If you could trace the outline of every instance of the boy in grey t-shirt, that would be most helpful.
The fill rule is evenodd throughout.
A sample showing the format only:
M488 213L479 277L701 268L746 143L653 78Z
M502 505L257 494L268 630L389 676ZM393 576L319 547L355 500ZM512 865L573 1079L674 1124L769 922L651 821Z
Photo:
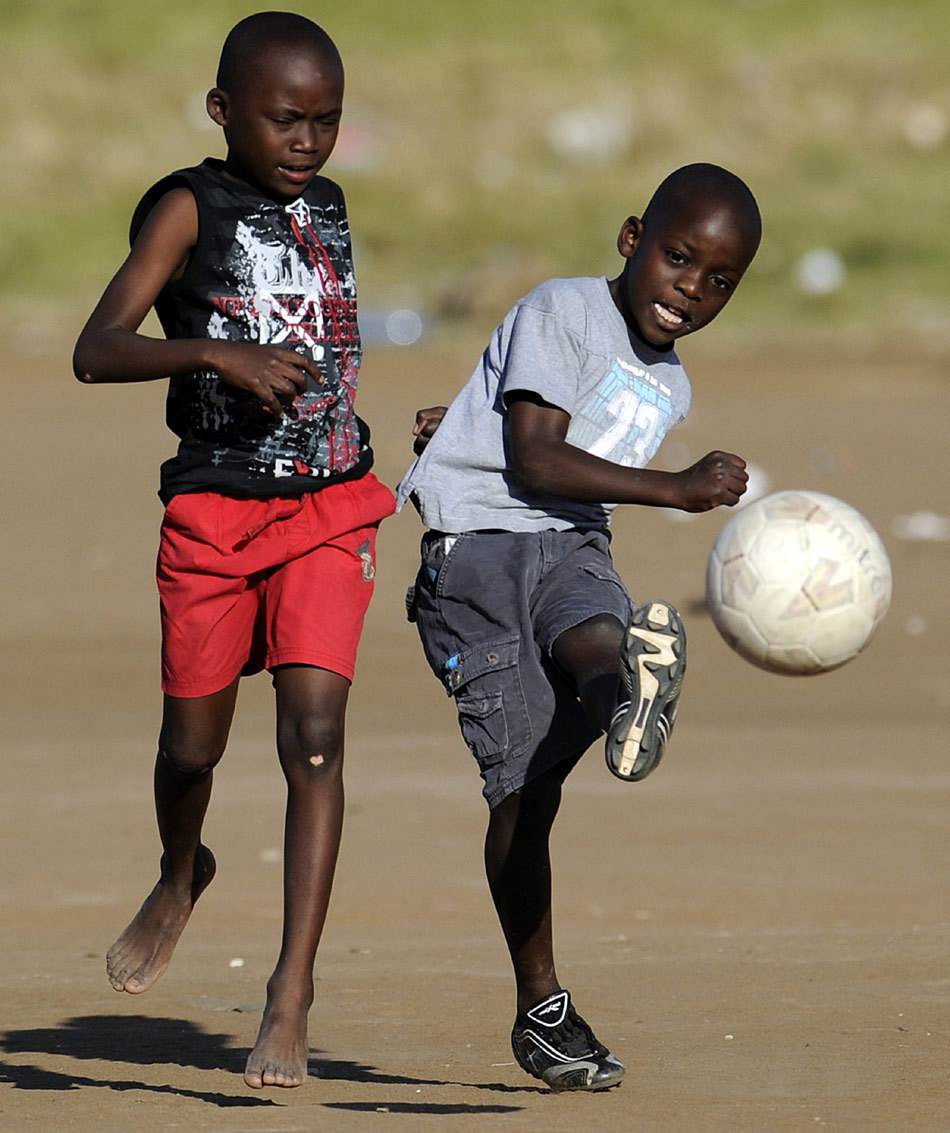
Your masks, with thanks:
M619 1084L625 1068L596 1038L558 982L553 957L549 836L567 775L597 735L607 733L607 764L618 778L638 782L658 765L674 722L686 661L686 636L677 610L661 600L634 607L610 559L607 529L611 508L623 502L699 511L736 503L747 487L744 461L716 450L677 474L645 469L667 431L687 416L691 389L672 344L703 327L724 308L757 250L762 227L756 202L742 180L718 166L699 164L678 169L659 186L642 217L627 218L617 241L625 266L617 279L551 279L520 301L497 328L475 372L448 410L422 410L417 417L417 460L398 487L400 504L411 498L429 529L423 537L421 568L406 602L431 667L456 702L463 737L478 761L490 814L484 854L489 884L514 967L518 1003L511 1044L520 1066L556 1090L600 1090Z

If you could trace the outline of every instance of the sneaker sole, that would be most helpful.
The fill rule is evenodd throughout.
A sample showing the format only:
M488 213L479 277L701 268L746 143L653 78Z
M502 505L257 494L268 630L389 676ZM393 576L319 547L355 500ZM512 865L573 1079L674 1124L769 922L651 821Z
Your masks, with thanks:
M613 774L624 781L637 782L649 775L660 763L672 726L662 715L665 708L679 696L686 667L686 638L682 620L674 607L664 602L651 602L636 610L627 629L621 653L621 681L630 699L628 710L610 726L606 748L607 765Z
M559 1063L540 1070L535 1068L528 1049L529 1043L532 1039L538 1050L547 1052L549 1057L557 1054L540 1037L529 1035L517 1042L512 1041L512 1049L519 1066L532 1077L544 1083L554 1092L595 1092L612 1088L620 1085L625 1075L625 1065L614 1056L608 1054L598 1062L591 1059L582 1058L572 1061Z
M600 1069L598 1078L596 1067L593 1073L589 1068L568 1070L550 1078L543 1075L540 1076L553 1092L597 1092L614 1088L621 1085L625 1072L623 1065L618 1063L617 1068L606 1071Z

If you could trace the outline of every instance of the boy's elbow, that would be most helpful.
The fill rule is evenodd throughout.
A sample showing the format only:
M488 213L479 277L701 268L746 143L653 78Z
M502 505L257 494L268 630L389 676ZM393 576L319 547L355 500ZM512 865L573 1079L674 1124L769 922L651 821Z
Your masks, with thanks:
M546 465L544 461L527 458L522 458L512 461L511 473L518 486L530 494L537 495L546 494L551 490L546 473Z
M73 353L72 366L75 378L82 384L94 384L101 379L98 374L94 359L90 355L89 351L80 338Z
M83 384L95 384L96 378L91 370L80 362L74 359L73 366L73 372L76 380Z

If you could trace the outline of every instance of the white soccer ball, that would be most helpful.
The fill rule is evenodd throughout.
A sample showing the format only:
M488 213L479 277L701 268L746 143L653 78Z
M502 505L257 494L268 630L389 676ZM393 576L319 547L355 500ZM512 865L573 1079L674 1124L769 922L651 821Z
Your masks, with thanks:
M839 499L814 491L794 490L769 494L737 512L722 529L709 556L706 581L707 605L719 633L742 657L762 668L779 674L808 675L826 672L845 664L865 647L889 608L892 584L888 555L874 528L859 512Z

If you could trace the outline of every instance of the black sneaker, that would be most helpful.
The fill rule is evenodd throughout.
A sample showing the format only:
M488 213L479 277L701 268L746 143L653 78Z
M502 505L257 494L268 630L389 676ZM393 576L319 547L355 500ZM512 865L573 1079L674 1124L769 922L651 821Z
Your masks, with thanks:
M625 1066L597 1040L590 1027L573 1009L569 992L562 990L547 997L516 1018L511 1037L512 1049L519 1064L527 1073L541 1080L554 1091L580 1090L597 1091L619 1085L625 1073Z
M606 765L615 776L635 783L650 774L660 762L676 718L678 700L686 668L686 636L682 620L673 606L656 600L636 609L627 628L621 651L621 680L627 698L618 708L608 731L606 743Z

